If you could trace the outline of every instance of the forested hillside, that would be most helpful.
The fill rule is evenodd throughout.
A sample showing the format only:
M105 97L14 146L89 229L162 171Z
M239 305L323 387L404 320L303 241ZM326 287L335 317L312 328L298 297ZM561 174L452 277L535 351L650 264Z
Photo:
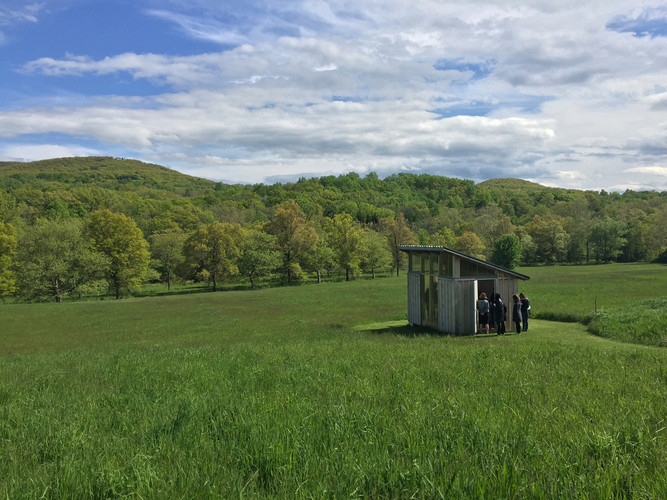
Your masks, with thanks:
M118 291L161 276L166 282L177 276L212 283L243 277L252 283L275 280L291 281L338 271L350 277L363 271L370 273L400 266L400 255L391 254L395 243L416 243L448 246L511 267L517 264L664 260L667 243L667 192L626 192L622 194L551 188L516 179L494 179L478 184L471 181L427 175L397 174L381 180L374 172L362 177L354 173L310 179L285 184L228 185L184 175L169 169L132 160L90 157L57 159L28 163L0 163L0 295L22 294L27 297L53 294L54 283L64 281L62 276L52 277L41 288L34 285L46 263L35 261L37 253L62 254L64 241L79 245L66 251L80 254L84 247L94 253L88 256L91 274L76 279L69 290L80 290L101 278ZM135 247L134 263L112 263L116 250L104 247L94 229L119 235L118 223L133 235L116 244L126 247L136 237L145 242ZM110 276L110 267L116 266L115 277ZM69 263L69 270L83 264ZM53 261L47 267L58 268Z

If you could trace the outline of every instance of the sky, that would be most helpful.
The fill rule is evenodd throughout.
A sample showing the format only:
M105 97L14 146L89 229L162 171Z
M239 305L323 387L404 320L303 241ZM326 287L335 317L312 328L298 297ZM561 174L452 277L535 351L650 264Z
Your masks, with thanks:
M187 174L228 183L270 183L355 172L362 176L372 171L383 177L400 172L425 173L480 181L510 176L557 187L614 191L637 190L667 190L667 3L633 0L436 1L432 0L222 0L44 0L40 2L3 0L0 4L0 161L29 161L56 157L98 155L131 158L162 165Z

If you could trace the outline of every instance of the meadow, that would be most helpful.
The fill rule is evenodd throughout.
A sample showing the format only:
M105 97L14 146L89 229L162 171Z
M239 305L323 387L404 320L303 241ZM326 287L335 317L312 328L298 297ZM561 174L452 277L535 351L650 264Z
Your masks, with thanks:
M532 279L521 283L521 288L531 298L532 312L536 318L565 322L579 322L587 325L590 333L623 341L648 345L667 346L667 266L660 264L629 263L619 264L553 267L531 267L520 270Z
M406 326L406 277L281 288L54 304L16 304L0 307L0 498L131 497L152 498L310 498L315 497L416 498L666 498L667 486L667 349L618 342L589 334L583 324L534 319L525 335L450 337ZM571 268L522 269L532 278L525 286L537 312L544 315L558 298L580 293L581 312L586 315L590 294L566 285ZM647 279L641 298L660 298L664 285ZM628 293L627 282L610 280L609 290ZM625 302L622 296L598 306L610 309ZM607 266L609 270L623 272L625 266ZM653 265L650 277L665 268ZM551 292L556 286L569 293Z

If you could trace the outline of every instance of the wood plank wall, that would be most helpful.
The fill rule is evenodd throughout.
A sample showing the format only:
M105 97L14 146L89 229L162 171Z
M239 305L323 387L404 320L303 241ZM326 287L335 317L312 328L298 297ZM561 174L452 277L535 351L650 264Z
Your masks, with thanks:
M438 324L438 329L448 334L461 335L471 335L476 333L476 296L477 284L475 279L468 280L454 279L440 276L438 283L438 305L439 309Z
M408 320L410 325L421 325L421 272L408 272Z
M503 302L507 307L508 311L506 324L506 328L509 330L513 328L512 307L513 303L512 298L513 294L518 294L518 280L514 279L506 278L499 276L496 282L496 287L497 293L499 293Z
M456 328L455 335L470 335L475 333L476 327L475 309L476 303L476 280L461 280L456 281L458 301L457 308Z
M456 295L455 284L455 280L441 276L440 275L438 282L438 306L439 310L438 321L438 329L443 332L448 333L453 333L455 330L455 299Z

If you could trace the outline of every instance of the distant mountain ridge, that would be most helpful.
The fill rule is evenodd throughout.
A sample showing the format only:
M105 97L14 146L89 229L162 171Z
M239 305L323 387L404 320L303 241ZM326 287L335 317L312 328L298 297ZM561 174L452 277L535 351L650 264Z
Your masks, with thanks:
M184 189L196 187L205 188L211 188L217 183L205 179L187 175L160 165L145 163L138 160L107 157L69 157L27 162L0 162L0 177L26 178L30 176L43 181L72 186L91 185L102 187L108 187L118 184L129 184L155 187L161 185L169 185L176 188Z
M544 191L550 189L549 187L530 181L513 178L494 178L479 183L478 186L507 192L518 191ZM564 188L555 188L559 190Z
M226 184L187 175L165 167L135 160L106 157L77 157L52 159L26 163L0 162L0 221L30 226L39 219L82 218L97 210L106 209L132 217L148 239L157 232L175 228L189 233L204 224L217 221L260 227L272 219L276 207L293 199L307 217L319 227L338 214L348 214L361 225L379 231L382 219L402 214L422 244L475 234L488 255L501 234L513 234L521 238L526 262L583 262L592 259L591 239L613 229L616 233L619 259L625 261L651 260L667 251L667 192L648 191L611 193L549 187L525 180L508 178L491 179L477 184L473 181L425 174L399 173L381 179L373 171L362 177L354 172L342 175L300 179L292 183L260 184Z
M99 156L89 157L67 157L25 162L0 162L0 177L26 175L33 175L42 180L80 185L87 184L102 186L111 182L142 182L154 186L158 180L181 187L190 187L194 185L210 188L218 182L182 173L161 165L143 162L139 160ZM564 188L551 188L534 182L513 178L496 178L477 183L479 187L509 192L514 191L540 191ZM429 174L413 174L405 173L400 176L417 176ZM283 185L297 183L278 183ZM431 176L446 178L442 176Z

